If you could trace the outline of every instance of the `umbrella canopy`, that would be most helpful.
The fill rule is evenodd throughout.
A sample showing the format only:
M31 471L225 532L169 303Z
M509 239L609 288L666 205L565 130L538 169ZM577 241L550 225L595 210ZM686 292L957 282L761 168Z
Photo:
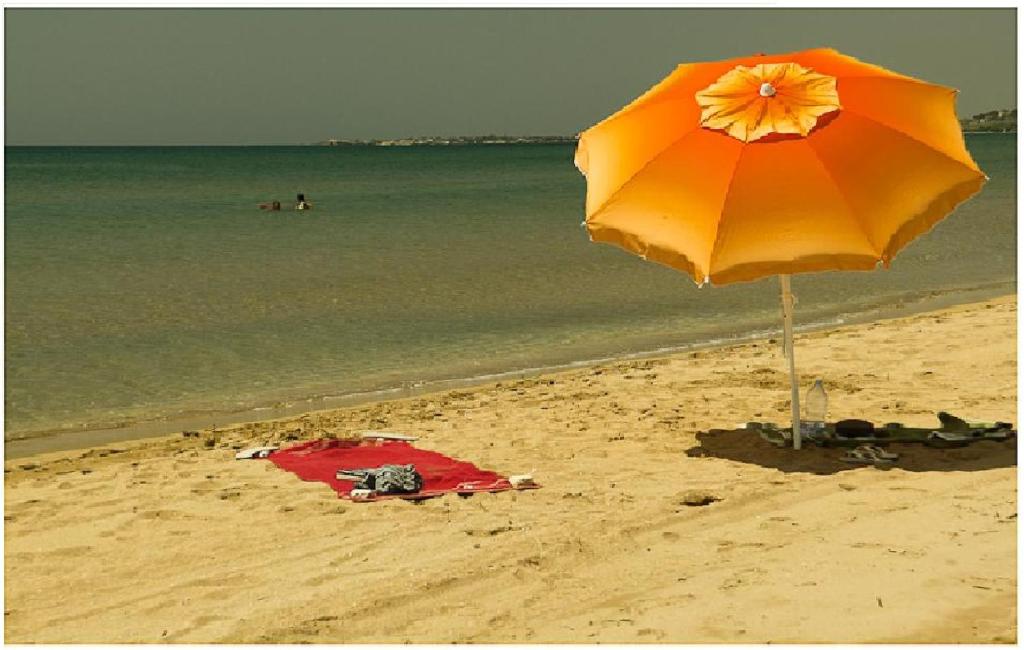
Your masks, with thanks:
M955 110L956 90L928 83L862 62L828 48L786 54L753 56L714 62L685 64L626 107L580 135L574 163L587 178L586 224L592 240L616 244L643 257L685 272L701 285L749 281L777 273L782 280L786 348L791 374L794 446L800 447L799 401L792 345L792 306L788 274L832 270L868 270L890 263L895 254L981 188L986 179L966 149Z
M866 270L889 264L898 251L980 189L986 179L966 149L955 111L955 90L921 81L861 62L829 48L777 55L761 55L706 63L684 64L633 103L581 134L574 162L587 179L586 224L592 240L611 243L689 274L697 283L723 284L777 274L832 270Z

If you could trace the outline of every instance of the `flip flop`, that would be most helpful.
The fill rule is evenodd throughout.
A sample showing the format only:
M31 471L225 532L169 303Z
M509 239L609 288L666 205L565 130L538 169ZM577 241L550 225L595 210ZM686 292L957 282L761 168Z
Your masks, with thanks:
M379 440L402 441L411 442L416 441L420 438L414 436L390 432L376 431L367 431L360 434L363 440Z
M275 446L265 446L263 447L256 447L243 450L236 453L234 458L237 460L250 459L261 459L267 457L279 448Z
M879 459L887 461L895 461L899 459L899 454L897 453L889 452L878 446L874 445L863 445L862 447L865 451L869 452Z
M898 455L888 453L883 451L884 456L878 454L880 449L871 445L863 445L846 451L840 458L841 461L854 464L871 465L880 469L887 469L893 466Z

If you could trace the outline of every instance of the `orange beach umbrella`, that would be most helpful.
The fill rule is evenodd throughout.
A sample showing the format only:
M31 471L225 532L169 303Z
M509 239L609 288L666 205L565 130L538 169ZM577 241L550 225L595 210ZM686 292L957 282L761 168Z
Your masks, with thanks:
M621 110L581 134L574 162L587 179L586 224L592 240L616 244L643 257L689 274L697 284L723 284L781 275L786 348L790 366L794 447L800 448L798 385L792 348L792 300L788 275L813 271L874 269L880 263L887 267L897 253L980 189L986 179L967 151L955 112L955 90L908 77L826 48L785 54L755 56L678 66L669 76Z

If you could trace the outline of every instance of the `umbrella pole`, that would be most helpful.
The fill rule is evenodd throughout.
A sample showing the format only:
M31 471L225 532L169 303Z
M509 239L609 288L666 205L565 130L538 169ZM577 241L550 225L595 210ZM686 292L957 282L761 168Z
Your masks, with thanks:
M793 340L793 314L794 298L791 290L790 275L781 273L780 277L784 322L784 354L788 358L791 383L791 400L792 422L793 448L797 450L801 449L800 412L798 381L795 366L795 358Z

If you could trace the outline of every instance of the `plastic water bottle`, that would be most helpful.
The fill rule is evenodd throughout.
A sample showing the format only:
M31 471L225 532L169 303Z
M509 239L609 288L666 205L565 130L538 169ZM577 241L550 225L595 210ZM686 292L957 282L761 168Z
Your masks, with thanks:
M827 414L828 397L822 379L817 379L808 393L804 402L804 415L801 428L803 434L812 434L824 431Z

